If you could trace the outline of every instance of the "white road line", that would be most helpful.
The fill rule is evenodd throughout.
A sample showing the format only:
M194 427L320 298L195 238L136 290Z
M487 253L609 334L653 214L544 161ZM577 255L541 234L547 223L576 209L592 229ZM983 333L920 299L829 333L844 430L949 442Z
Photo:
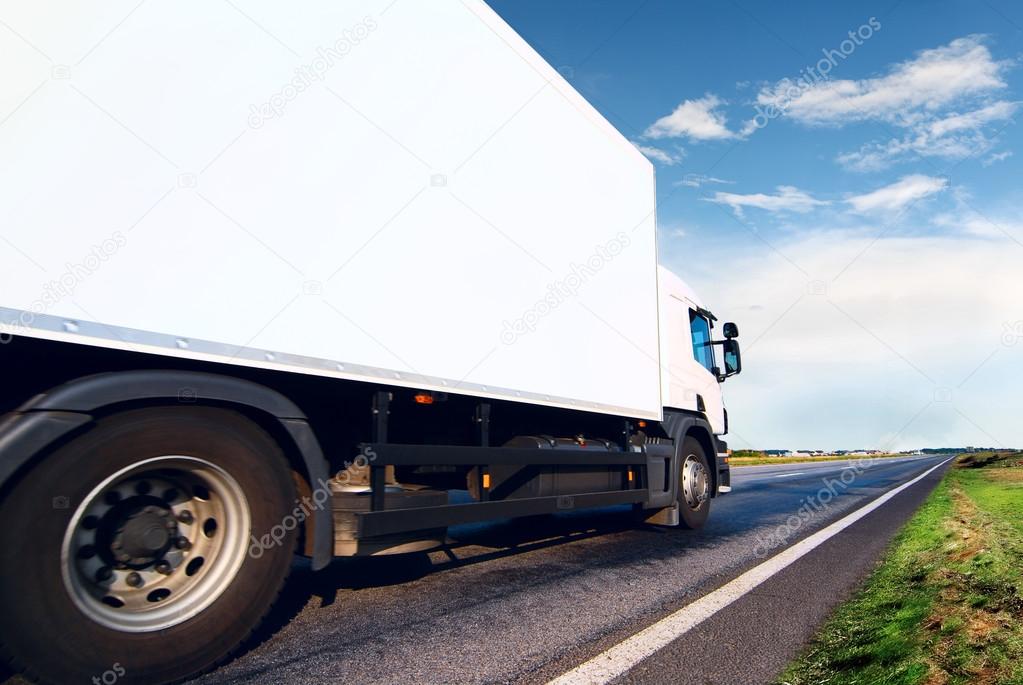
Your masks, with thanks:
M918 476L886 493L864 506L746 572L720 588L704 596L577 667L550 681L547 685L593 685L609 683L735 601L845 529L877 509L954 458L953 457L929 469Z
M788 473L780 474L773 476L775 478L779 478L790 477L799 475L803 475L807 472L796 472L792 473Z

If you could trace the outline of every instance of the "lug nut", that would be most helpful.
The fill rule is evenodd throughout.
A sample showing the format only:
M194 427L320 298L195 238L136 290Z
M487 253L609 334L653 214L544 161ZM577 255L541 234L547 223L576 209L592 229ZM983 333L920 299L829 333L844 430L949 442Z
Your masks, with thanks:
M159 573L165 575L170 575L172 568L169 562L165 561L161 561L156 564L155 569Z
M185 536L179 536L175 541L175 547L180 550L188 550L191 546L191 542Z
M144 583L143 579L139 573L135 572L130 572L126 578L126 582L130 587L137 588L141 587Z
M108 580L112 577L113 573L111 567L103 566L97 570L95 574L95 578L97 582L104 582Z
M178 521L182 523L187 525L193 523L194 519L192 513L188 510L183 510L178 516Z

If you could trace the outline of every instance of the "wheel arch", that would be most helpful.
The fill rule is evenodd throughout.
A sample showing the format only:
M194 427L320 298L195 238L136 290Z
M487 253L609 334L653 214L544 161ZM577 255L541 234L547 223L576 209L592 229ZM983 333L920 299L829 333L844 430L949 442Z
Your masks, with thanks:
M297 484L300 496L329 479L328 465L319 442L306 416L296 404L277 391L247 380L211 373L169 370L140 370L104 373L75 379L30 399L0 423L0 489L4 487L52 449L84 431L95 418L140 406L217 406L239 412L268 432L287 455L293 469L306 482ZM333 522L330 508L319 507L307 519L305 552L312 557L312 568L317 570L327 565L333 555Z
M709 463L712 481L711 486L711 496L716 498L717 494L719 475L719 469L715 437L711 425L704 415L688 412L666 410L662 424L666 434L675 440L676 445L681 445L685 437L692 437L698 441L704 450ZM674 469L679 468L679 464L675 464Z

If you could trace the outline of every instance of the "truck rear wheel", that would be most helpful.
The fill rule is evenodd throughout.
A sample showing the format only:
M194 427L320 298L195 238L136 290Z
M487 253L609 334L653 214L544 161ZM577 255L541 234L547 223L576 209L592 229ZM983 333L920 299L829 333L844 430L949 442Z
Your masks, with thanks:
M297 526L282 526L283 517L294 509L295 490L290 470L280 447L263 430L235 412L209 408L150 408L121 413L99 421L94 428L55 451L24 476L0 505L0 560L0 647L14 667L46 682L106 681L160 683L173 681L209 668L242 642L272 605L290 568Z
M679 523L681 528L698 529L703 527L709 515L711 500L712 477L707 457L700 442L692 437L686 437L682 442L679 454L680 468L678 493Z

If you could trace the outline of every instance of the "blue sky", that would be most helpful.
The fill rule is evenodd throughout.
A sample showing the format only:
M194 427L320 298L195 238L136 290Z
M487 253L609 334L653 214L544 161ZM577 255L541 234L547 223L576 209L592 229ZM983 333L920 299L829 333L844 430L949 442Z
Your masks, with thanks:
M1023 6L1001 0L946 2L897 1L844 3L692 2L492 0L491 5L657 166L661 261L691 282L719 316L740 323L747 370L725 388L733 423L732 446L805 448L882 447L897 449L942 445L1023 446L1023 211L1021 128L1015 124L1023 107Z

